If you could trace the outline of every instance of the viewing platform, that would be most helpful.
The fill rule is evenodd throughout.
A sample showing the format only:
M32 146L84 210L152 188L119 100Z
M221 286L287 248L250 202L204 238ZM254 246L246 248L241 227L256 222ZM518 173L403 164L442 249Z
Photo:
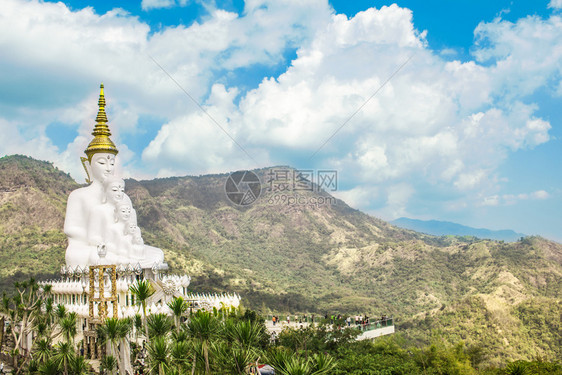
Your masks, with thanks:
M355 339L358 341L367 339L371 339L385 335L392 334L395 332L394 320L393 317L387 317L382 319L372 320L368 323L360 324L355 324L353 321L349 326L345 320L340 320L338 329L343 329L347 328L360 330L361 334ZM270 334L274 333L278 334L285 328L297 329L309 327L311 325L318 326L322 321L326 322L327 320L323 318L319 318L313 321L310 317L298 320L280 320L273 325L272 316L268 315L265 322L266 327Z
M395 328L392 316L389 318L375 321L364 326L356 326L363 332L355 339L358 340L372 339L384 335L392 334L395 332Z

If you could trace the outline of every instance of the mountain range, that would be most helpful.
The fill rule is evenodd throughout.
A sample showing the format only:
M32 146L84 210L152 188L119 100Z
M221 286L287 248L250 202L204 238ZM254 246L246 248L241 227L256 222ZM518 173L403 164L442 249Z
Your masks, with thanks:
M527 235L510 230L493 230L481 228L475 228L447 221L427 220L410 219L410 218L401 217L390 222L391 224L402 228L409 229L419 232L437 236L451 235L454 236L468 236L483 239L490 239L511 242L516 241Z
M562 357L562 332L560 318L562 311L562 245L539 237L525 237L513 243L456 236L434 236L400 228L356 210L322 190L297 192L304 200L297 202L280 199L264 185L259 198L251 204L241 207L230 202L224 191L228 173L195 177L176 177L139 181L131 179L126 181L126 190L137 212L145 243L162 248L173 273L189 273L192 278L191 290L212 292L233 291L242 295L244 305L265 314L342 313L395 316L397 333L414 342L429 342L437 339L483 349L488 364L497 364L505 360L542 358L553 361ZM32 275L42 279L54 278L64 261L66 237L62 231L66 201L69 193L80 186L66 173L55 168L51 164L20 155L0 158L0 287L7 292L12 283ZM270 169L253 171L265 182ZM295 192L288 191L284 195L295 197ZM329 204L307 204L321 201Z

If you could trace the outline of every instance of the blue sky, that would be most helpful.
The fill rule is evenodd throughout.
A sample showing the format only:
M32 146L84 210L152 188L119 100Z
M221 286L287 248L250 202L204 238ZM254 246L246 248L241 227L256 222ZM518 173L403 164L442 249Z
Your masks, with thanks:
M356 208L389 221L400 216L453 221L470 226L514 230L562 241L561 106L562 86L562 0L532 1L319 1L225 1L207 2L179 0L37 2L20 0L5 0L0 18L0 125L0 154L25 154L54 163L80 181L84 178L79 158L88 142L95 115L99 82L105 82L110 126L120 150L121 173L134 178L213 173L285 164L304 169L337 169L339 174L338 196ZM405 61L409 61L380 91L376 91Z

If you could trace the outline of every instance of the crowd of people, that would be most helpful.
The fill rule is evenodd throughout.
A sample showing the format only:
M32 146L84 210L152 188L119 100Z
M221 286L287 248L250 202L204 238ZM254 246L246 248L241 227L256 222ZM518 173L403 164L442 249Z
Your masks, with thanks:
M314 314L310 315L305 314L301 316L295 315L293 320L291 320L291 315L286 315L286 321L288 325L292 322L301 324L304 323L315 323L315 316ZM280 316L275 315L273 316L272 317L272 322L274 326L281 321L279 317Z
M373 322L385 322L389 319L385 314L378 318L371 319L367 314L361 315L352 315L332 314L330 315L326 314L322 317L319 318L314 315L302 314L304 315L287 315L285 320L282 315L281 319L279 315L273 315L271 319L273 326L275 326L283 321L289 324L301 324L306 323L311 324L323 322L335 325L339 328L350 327L353 325L357 327L364 328Z

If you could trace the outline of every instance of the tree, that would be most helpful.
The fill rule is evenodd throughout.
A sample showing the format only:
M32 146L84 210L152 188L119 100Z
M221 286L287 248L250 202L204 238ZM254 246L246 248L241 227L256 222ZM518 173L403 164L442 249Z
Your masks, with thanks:
M74 350L71 344L67 342L61 342L55 346L55 353L53 357L58 366L60 371L62 369L64 374L67 375L69 374L69 366L70 362L74 360L75 355Z
M168 307L173 311L175 323L176 329L178 333L180 329L181 316L187 311L188 307L188 303L181 297L174 297L173 300L168 303Z
M263 324L257 321L242 320L235 322L229 319L224 326L224 332L227 339L236 342L243 348L247 349L253 346L258 346L260 343L265 333Z
M72 375L88 375L89 373L89 366L88 361L86 361L84 357L80 356L75 356L73 360L70 363L70 367Z
M60 373L59 367L57 363L54 359L50 359L43 364L39 366L39 373L42 375L59 375Z
M117 352L116 350L120 336L118 331L119 331L118 325L119 319L115 318L107 318L103 324L99 326L98 325L97 334L101 342L106 345L108 349L107 352L115 358L117 357Z
M184 374L188 373L189 361L191 358L190 351L191 353L191 348L189 344L186 340L180 340L174 339L171 344L170 350L170 354L172 362L175 368L180 369L179 373Z
M172 319L168 315L160 313L162 314L154 314L150 315L147 319L147 328L149 340L155 337L164 337L171 331L173 324Z
M135 315L133 318L133 324L135 331L135 338L138 339L139 335L139 331L140 333L143 329L143 317L139 314L135 314Z
M189 334L187 330L186 329L185 330L186 326L183 326L181 330L180 328L180 331L176 331L172 332L172 340L176 342L184 341L188 341L189 339Z
M34 354L36 360L41 364L45 363L52 355L52 348L49 339L45 338L38 340L35 345L35 349Z
M107 355L102 358L102 359L100 363L100 372L103 373L103 371L109 371L112 375L114 371L117 366L117 360L111 355Z
M54 310L55 318L60 321L61 320L66 316L67 312L66 307L62 304L58 304Z
M60 320L61 331L67 343L71 343L74 348L74 338L77 333L77 313L73 312L67 315Z
M170 355L169 350L168 343L165 337L159 336L155 336L150 342L148 346L148 352L150 360L149 363L151 372L156 372L160 375L164 375L168 369L170 364Z
M108 351L113 358L118 359L117 363L121 373L125 373L125 371L130 371L131 367L130 360L130 346L127 338L131 329L132 323L130 319L107 318L104 323L98 327L98 336L104 344L108 345Z
M215 351L220 363L220 368L224 371L230 374L247 374L251 363L253 363L259 356L253 348L244 348L237 344L229 345L226 341L222 341L217 345L215 345Z
M269 352L267 358L268 362L275 370L276 374L283 375L321 375L330 374L336 365L335 361L330 355L321 353L316 353L307 358L290 352L284 348L276 348Z
M268 340L263 322L259 319L253 319L253 314L246 314L241 317L236 316L230 318L223 322L221 333L222 340L213 346L215 347L214 353L217 357L221 369L228 369L229 373L236 374L246 374L260 358L264 338Z
M219 321L211 313L200 310L192 316L187 325L187 330L194 341L200 345L205 363L205 373L209 374L211 373L209 361L209 351L211 342L217 335L219 331Z
M136 300L136 304L142 306L143 316L143 322L145 326L145 337L148 338L148 329L146 325L146 304L148 299L155 293L155 289L149 280L138 280L135 284L131 285L129 289L134 296Z
M30 358L30 353L33 346L33 341L31 347L27 347L27 338L31 333L38 317L41 315L41 308L44 304L45 297L47 296L36 282L33 277L26 281L13 283L16 289L16 293L12 298L3 295L2 302L0 309L8 315L11 325L11 333L13 337L14 346L12 352L14 359L14 367L19 373L22 368L18 360L19 360L20 353L24 358L21 365L24 365Z
M77 317L75 313L74 316L67 319L70 315L64 305L60 304L53 307L51 299L50 298L46 300L44 307L48 312L37 319L39 319L35 328L39 330L52 341L56 340L61 335L65 335L68 341L77 334L75 329ZM74 325L72 322L74 319Z

